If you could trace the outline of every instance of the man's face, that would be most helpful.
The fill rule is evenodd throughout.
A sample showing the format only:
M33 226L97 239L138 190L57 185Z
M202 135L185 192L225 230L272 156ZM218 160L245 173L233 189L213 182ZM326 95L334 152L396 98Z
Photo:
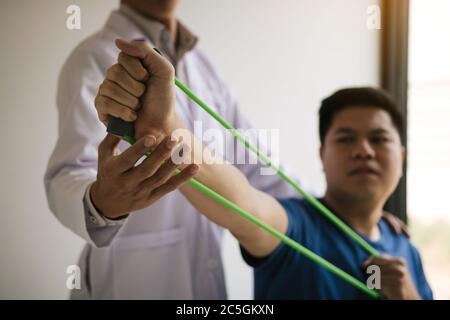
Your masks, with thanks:
M390 115L384 110L373 107L348 107L335 115L330 128L326 135L320 152L327 183L327 192L338 198L357 200L374 200L385 201L395 189L402 174L402 167L405 151L401 144L400 137L392 122Z

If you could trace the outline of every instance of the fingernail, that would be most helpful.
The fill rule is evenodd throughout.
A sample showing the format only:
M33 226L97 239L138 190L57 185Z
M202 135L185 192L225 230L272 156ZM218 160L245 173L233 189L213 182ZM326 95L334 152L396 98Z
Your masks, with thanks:
M178 143L178 139L175 137L171 136L171 138L167 141L166 145L168 148L172 148L173 147Z
M147 147L151 147L156 141L156 139L152 136L147 136L146 138L145 136L144 142L144 146Z

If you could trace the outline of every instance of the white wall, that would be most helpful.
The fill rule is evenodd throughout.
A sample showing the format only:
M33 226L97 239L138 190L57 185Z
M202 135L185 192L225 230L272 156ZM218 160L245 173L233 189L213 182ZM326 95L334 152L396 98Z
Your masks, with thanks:
M200 45L218 66L240 100L242 108L258 128L277 128L281 130L281 158L309 180L317 192L323 191L323 180L318 155L317 120L316 113L321 98L340 87L350 85L374 85L378 83L379 57L378 53L379 31L366 29L366 8L377 0L291 0L277 1L261 0L231 1L207 0L182 0L180 16L200 37ZM67 265L75 263L83 242L58 223L47 208L42 179L47 160L55 142L57 128L55 102L56 79L60 67L72 48L82 39L102 26L110 10L117 6L117 1L59 0L20 1L7 0L0 3L0 27L1 41L0 78L2 155L0 159L1 186L0 261L0 298L67 298L65 283ZM235 241L227 236L224 252L230 298L252 298L251 272L241 261ZM82 11L82 30L70 31L65 28L66 9L69 4L78 4Z

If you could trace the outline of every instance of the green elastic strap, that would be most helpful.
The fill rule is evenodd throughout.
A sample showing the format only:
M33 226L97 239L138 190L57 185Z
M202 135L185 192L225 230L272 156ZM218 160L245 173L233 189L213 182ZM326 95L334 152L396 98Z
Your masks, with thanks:
M188 182L190 185L202 192L225 207L237 213L241 216L267 232L288 246L292 248L318 264L359 289L374 299L379 298L379 293L373 290L368 288L365 284L321 257L300 244L262 221L224 197L195 179L191 178ZM126 135L121 138L132 145L136 142L135 138ZM151 155L150 151L145 153L147 157ZM180 173L178 167L175 171L176 174Z
M357 243L372 256L378 256L378 251L369 244L359 235L334 214L319 201L310 195L289 177L265 155L247 139L242 135L229 123L225 120L203 101L196 96L193 92L177 79L175 79L175 85L179 88L197 104L216 120L225 128L229 130L240 142L244 144L246 148L252 151L261 160L267 165L271 167L276 173L280 177L290 185L312 205L340 229Z

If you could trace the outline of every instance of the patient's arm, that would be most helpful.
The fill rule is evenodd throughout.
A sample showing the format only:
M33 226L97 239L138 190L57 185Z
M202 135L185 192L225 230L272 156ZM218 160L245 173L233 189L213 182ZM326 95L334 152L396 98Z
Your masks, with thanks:
M283 208L275 198L268 194L260 191L251 186L246 177L234 166L218 158L191 133L185 127L181 119L178 116L171 130L175 136L182 134L184 143L190 147L185 149L189 152L190 158L185 155L186 165L194 163L198 164L200 168L195 178L202 183L282 233L286 232L287 224L287 216ZM232 233L246 250L254 256L261 257L269 254L276 248L280 241L236 213L212 199L189 184L185 184L180 189L183 194L191 203L195 207L210 220L227 229Z

